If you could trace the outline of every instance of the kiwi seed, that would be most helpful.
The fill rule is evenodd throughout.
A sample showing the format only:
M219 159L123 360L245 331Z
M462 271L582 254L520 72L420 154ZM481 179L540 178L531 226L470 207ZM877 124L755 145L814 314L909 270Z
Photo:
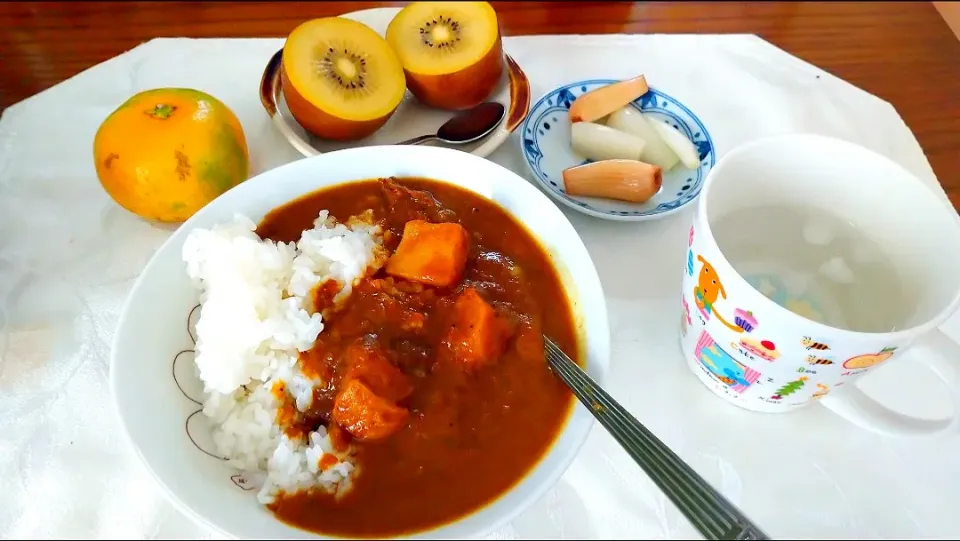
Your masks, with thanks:
M317 61L316 68L320 76L336 83L342 90L367 90L367 74L366 61L363 56L350 52L348 48L343 48L341 52L333 47L328 47L321 59ZM341 67L345 62L352 66L352 70L346 71Z
M451 49L455 43L461 41L460 30L460 24L456 21L449 17L441 16L428 21L419 29L422 43L431 48L435 47L441 49ZM445 35L441 39L437 39L438 28Z

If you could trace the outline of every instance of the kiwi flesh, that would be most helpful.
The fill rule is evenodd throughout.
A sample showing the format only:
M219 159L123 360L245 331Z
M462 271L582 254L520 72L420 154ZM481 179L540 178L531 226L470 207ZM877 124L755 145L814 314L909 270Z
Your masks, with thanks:
M460 23L448 16L440 15L438 17L424 22L419 30L421 41L424 45L430 48L434 48L439 52L454 49L461 40L460 29Z
M398 55L406 74L408 87L417 98L429 105L446 108L460 109L473 106L483 101L497 85L503 70L502 45L496 13L488 2L413 2L401 10L388 26L386 38Z
M404 74L398 58L383 38L362 23L337 17L305 22L289 36L284 49L281 85L289 107L297 120L309 131L319 136L340 139L345 135L351 138L377 124L377 130L399 105L405 92ZM330 132L343 132L344 122L365 123L366 129L354 125L348 134ZM325 122L334 126L332 130L319 125Z
M366 68L366 61L362 55L351 52L349 48L337 49L328 46L326 51L320 51L319 58L316 62L316 69L319 75L329 81L336 90L346 92L355 91L359 94L370 93L371 89L367 87L368 83L372 83L371 77Z

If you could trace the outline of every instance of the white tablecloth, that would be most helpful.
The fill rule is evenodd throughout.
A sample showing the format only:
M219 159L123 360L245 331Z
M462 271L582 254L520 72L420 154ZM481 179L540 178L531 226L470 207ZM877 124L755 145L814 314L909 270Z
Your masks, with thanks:
M103 118L134 92L158 86L193 86L218 96L237 113L247 134L254 173L300 158L276 130L259 104L257 88L263 66L283 41L157 39L8 109L0 122L0 464L0 537L71 537L132 538L211 537L168 504L122 440L107 388L109 346L123 301L139 271L170 231L143 223L114 204L99 187L92 161L92 137ZM806 537L956 538L960 533L960 437L894 441L857 429L818 405L785 416L753 414L723 403L699 383L683 363L677 342L678 300L689 210L661 221L629 224L603 221L565 210L595 260L606 294L612 325L613 357L608 389L632 412L775 538ZM597 77L628 77L641 73L696 112L711 132L720 156L737 144L762 135L791 131L812 131L850 139L894 158L943 194L916 140L890 105L751 36L608 36L517 37L505 39L505 47L527 71L535 98L569 80ZM559 485L496 537L508 538L686 538L697 533L599 425ZM897 361L870 377L869 391L909 412L934 416L951 408L932 377L908 361ZM490 158L527 176L514 136ZM953 318L944 329L960 337L960 320Z

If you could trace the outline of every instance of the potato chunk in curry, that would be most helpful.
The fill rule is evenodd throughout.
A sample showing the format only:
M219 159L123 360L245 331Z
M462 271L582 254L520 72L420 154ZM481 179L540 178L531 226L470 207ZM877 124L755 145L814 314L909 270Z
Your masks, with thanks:
M374 441L383 439L404 428L409 417L409 411L376 394L366 385L358 379L349 379L342 387L335 400L332 415L333 420L359 441Z
M469 237L464 227L457 223L443 223L435 224L420 220L410 220L405 225L401 240L395 252L387 262L386 271L389 275L437 287L446 287L456 284L462 275L466 264L469 248Z
M467 287L457 298L454 303L450 326L444 339L444 343L451 358L455 361L461 363L466 370L473 370L496 361L503 353L511 334L510 325L497 314L493 307L484 300L475 288Z

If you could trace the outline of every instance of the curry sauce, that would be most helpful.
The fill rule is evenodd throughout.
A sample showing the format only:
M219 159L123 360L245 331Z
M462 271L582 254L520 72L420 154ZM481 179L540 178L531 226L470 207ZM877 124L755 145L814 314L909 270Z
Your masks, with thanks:
M338 499L320 491L283 496L269 507L281 520L301 528L329 535L360 537L395 536L435 528L481 508L507 491L536 465L555 440L572 409L573 395L545 365L542 334L547 334L576 360L579 354L571 305L549 256L526 229L495 203L461 188L426 178L358 181L312 193L270 212L256 229L260 237L294 242L324 208L341 223L369 209L384 230L384 246L394 254L410 220L461 224L469 237L466 265L458 282L441 288L387 276L383 269L359 282L346 302L324 318L325 326L311 350L301 354L299 362L304 373L322 376L327 386L315 390L313 403L301 422L303 432L324 424L337 441L349 442L351 436L337 425L337 395L354 382L346 376L361 367L383 384L372 388L405 412L399 430L374 441L353 441L358 472L348 493ZM494 361L469 370L445 360L444 342L458 323L457 309L469 290L509 325L509 336ZM317 310L324 310L328 293L316 291Z

